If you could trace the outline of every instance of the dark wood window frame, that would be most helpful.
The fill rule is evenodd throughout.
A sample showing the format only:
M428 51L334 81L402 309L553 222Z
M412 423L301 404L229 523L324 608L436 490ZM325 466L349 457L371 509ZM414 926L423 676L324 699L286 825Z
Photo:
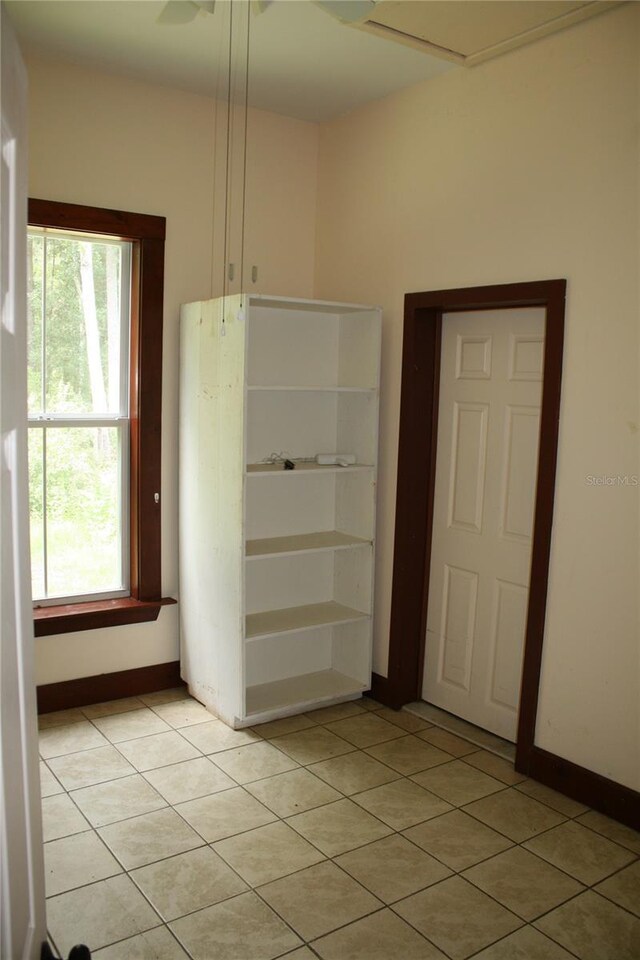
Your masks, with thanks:
M130 351L130 465L129 491L130 509L130 596L114 599L88 601L34 608L34 633L40 636L157 620L161 606L176 602L161 596L161 507L160 502L161 456L162 350L165 218L53 201L29 199L28 225L116 237L132 243L131 324Z
M381 697L394 708L420 698L423 672L433 517L442 319L444 313L522 307L543 307L546 313L543 388L529 599L518 726L516 769L530 774L533 753L542 656L555 485L564 332L565 280L552 280L407 294L405 304L396 522L388 677L378 679Z

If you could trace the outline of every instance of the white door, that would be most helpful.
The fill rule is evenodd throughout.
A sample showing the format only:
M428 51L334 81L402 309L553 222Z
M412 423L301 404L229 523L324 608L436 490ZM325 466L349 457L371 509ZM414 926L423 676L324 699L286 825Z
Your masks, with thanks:
M26 175L26 73L3 4L0 8L1 47L0 282L0 543L0 847L0 957L4 960L37 960L45 934L45 904L33 658L34 654L29 561L26 432L26 296L25 287L27 198Z
M537 308L448 313L443 320L433 531L423 690L423 699L513 742L516 738L519 698L526 623L536 483L543 368L544 310Z

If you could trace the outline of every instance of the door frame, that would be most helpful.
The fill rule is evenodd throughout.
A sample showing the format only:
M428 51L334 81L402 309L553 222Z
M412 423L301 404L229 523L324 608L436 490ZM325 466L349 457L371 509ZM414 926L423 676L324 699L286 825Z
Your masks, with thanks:
M380 692L394 708L421 698L431 554L436 461L442 318L445 313L529 307L545 308L544 368L530 581L516 751L516 768L528 774L534 744L544 632L555 488L563 352L566 279L549 280L411 293L405 299L397 494L388 676L382 683Z

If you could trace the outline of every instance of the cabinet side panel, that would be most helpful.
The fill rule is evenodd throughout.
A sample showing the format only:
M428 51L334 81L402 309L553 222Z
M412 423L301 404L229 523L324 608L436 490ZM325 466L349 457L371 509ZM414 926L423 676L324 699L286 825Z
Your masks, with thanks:
M183 306L181 314L180 455L180 532L181 666L183 676L195 696L230 724L243 713L243 693L241 684L242 618L244 369L244 322L238 319L239 297L228 298L225 309L221 300ZM225 317L223 336L222 311Z

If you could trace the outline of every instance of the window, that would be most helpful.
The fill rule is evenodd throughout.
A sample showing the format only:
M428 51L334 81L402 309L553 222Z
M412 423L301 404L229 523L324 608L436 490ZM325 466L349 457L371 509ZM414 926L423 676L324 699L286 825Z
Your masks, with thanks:
M29 206L28 266L29 348L29 456L32 568L35 632L40 635L155 619L162 603L160 580L160 440L164 218L31 199Z

